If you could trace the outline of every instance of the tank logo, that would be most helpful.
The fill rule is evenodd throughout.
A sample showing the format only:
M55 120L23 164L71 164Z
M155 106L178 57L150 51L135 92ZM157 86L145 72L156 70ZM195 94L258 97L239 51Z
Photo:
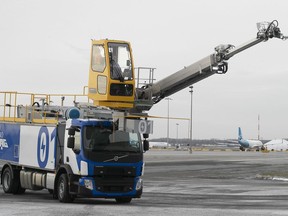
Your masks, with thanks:
M0 131L0 150L3 150L4 148L8 148L8 144L6 140L5 138L4 140L4 132L2 131Z
M38 135L37 152L37 157L38 163L40 168L45 168L47 164L49 153L49 134L48 130L46 126L42 126L39 131Z
M8 145L6 139L1 139L0 137L0 150L3 150L3 148L8 148Z

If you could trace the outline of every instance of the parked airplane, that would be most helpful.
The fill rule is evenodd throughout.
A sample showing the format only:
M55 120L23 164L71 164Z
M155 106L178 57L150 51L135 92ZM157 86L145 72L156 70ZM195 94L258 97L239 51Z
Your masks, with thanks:
M276 140L272 140L264 144L264 148L269 151L287 151L288 149L288 141L284 139L274 139Z
M245 151L245 149L256 149L258 151L265 147L263 147L263 143L259 140L253 140L243 139L242 134L241 128L239 126L238 131L238 142L240 145L240 149L241 151Z
M167 146L167 142L149 142L149 146L153 148L153 147L156 148L166 148L171 146L169 143Z

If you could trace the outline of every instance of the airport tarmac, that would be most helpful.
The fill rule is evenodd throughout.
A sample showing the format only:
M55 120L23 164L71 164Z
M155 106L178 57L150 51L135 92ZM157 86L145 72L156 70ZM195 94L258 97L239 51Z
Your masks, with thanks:
M97 199L77 199L71 204L63 204L53 199L46 190L34 192L28 190L25 194L17 196L3 193L0 185L0 215L76 215L137 215L141 216L156 215L179 215L214 216L231 215L235 216L252 215L262 216L271 215L288 215L288 186L287 162L288 152L272 152L268 153L254 152L231 152L220 151L194 152L190 154L186 151L160 150L151 150L145 153L146 164L144 177L144 192L142 198L133 200L130 204L120 205L113 200Z

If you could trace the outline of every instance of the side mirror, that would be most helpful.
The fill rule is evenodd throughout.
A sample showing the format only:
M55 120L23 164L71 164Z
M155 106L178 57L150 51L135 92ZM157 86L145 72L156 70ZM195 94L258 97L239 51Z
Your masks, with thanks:
M68 137L67 142L67 147L73 149L74 149L75 143L75 137ZM75 134L75 131L74 132Z
M143 147L144 151L148 151L149 149L149 141L148 140L144 140L143 143Z

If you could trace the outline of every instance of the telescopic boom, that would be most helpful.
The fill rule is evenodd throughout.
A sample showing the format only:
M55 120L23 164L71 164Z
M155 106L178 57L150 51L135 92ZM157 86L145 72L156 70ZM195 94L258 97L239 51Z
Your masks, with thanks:
M267 22L257 23L258 30L256 38L253 39L237 47L229 44L216 46L214 53L200 60L161 80L155 83L147 85L143 88L137 90L137 100L142 102L146 101L151 102L150 106L141 106L140 109L145 110L145 109L149 110L154 104L158 103L162 99L171 95L189 86L214 74L225 74L228 69L228 60L233 56L261 42L265 42L272 38L278 38L284 40L286 40L288 37L283 35L280 30L278 26L278 22L279 21L275 20L271 22Z

